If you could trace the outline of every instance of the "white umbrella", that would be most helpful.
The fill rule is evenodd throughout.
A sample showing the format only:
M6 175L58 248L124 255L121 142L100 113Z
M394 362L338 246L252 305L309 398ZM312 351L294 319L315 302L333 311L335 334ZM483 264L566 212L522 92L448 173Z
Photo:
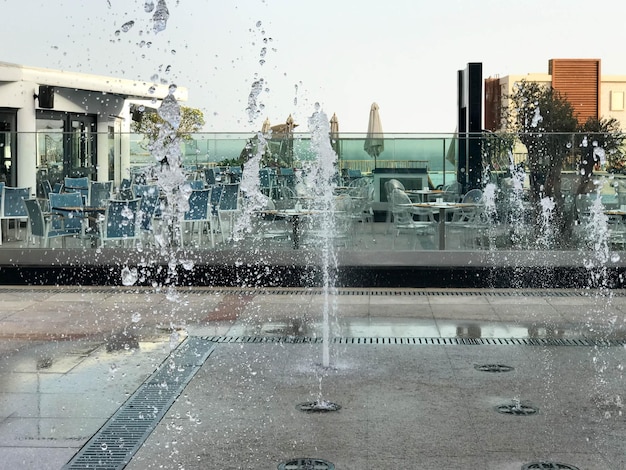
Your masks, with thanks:
M374 169L377 166L376 161L377 157L384 151L384 139L381 121L379 114L379 106L374 102L371 106L367 133L364 145L364 150L375 160Z
M270 122L269 118L266 117L266 118L262 125L261 129L261 133L265 135L266 134L270 131Z
M336 154L339 158L339 126L338 119L335 112L330 120L330 133L331 145L335 151Z

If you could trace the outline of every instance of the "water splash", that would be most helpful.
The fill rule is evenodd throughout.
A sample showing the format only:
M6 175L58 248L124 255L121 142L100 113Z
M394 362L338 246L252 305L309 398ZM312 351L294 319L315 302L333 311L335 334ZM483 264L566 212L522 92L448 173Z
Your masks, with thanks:
M246 109L248 116L249 123L253 123L259 115L259 110L260 106L257 101L259 96L263 90L264 84L264 79L260 78L252 83L251 90L248 97L248 106Z
M311 148L317 157L315 164L310 169L309 183L314 199L317 203L320 210L319 220L322 236L320 253L322 270L324 299L322 331L323 343L322 365L327 368L330 364L330 353L329 349L330 337L330 317L336 313L336 305L331 303L330 296L336 287L337 258L333 240L336 234L334 190L336 186L337 156L332 147L330 139L330 123L326 114L317 103L315 111L308 121L309 129L311 133Z
M155 33L158 33L165 30L167 25L167 22L169 18L169 11L166 4L165 0L159 0L153 16L153 29Z

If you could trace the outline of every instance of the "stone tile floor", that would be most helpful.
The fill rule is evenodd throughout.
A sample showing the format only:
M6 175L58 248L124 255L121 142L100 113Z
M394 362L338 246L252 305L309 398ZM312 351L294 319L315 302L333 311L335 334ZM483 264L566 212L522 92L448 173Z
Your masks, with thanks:
M0 287L0 461L3 468L60 469L171 354L188 339L201 337L214 350L128 464L128 469L274 469L279 463L306 456L332 462L337 469L519 469L534 461L558 461L585 470L626 468L626 427L623 412L626 319L626 297L623 291L612 291L608 298L589 291L561 290L532 291L371 289L346 289L326 299L318 290L290 289L255 290L195 288L164 291L144 288ZM263 343L226 342L214 344L209 337L318 338L323 335L322 320L325 305L330 305L330 336L344 338L391 338L378 344L329 344L330 368L322 368L323 344L275 341ZM486 341L493 338L544 339L615 339L611 346L488 344L391 344L401 338L474 338ZM338 413L310 414L296 410L297 404L323 399L342 405ZM534 416L516 416L498 413L496 407L518 401L539 410ZM503 364L515 368L507 373L479 372L474 365Z

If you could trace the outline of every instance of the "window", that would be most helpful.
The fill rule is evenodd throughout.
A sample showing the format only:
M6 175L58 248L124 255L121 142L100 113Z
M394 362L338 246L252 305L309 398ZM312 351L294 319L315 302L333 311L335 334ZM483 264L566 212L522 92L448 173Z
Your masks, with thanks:
M610 111L624 111L624 91L610 91Z

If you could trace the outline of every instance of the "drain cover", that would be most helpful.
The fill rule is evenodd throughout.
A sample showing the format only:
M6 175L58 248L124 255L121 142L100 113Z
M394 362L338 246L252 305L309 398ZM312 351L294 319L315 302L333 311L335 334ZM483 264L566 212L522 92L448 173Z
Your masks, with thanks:
M278 470L334 470L335 468L334 464L320 459L298 458L278 465Z
M337 411L341 409L341 405L325 400L310 402L303 403L296 405L296 409L305 412L315 413L316 412L321 413L328 412Z
M474 368L479 371L486 372L492 372L496 373L503 372L508 372L514 370L513 366L509 366L500 364L484 364L482 365L475 365Z
M515 415L522 416L532 415L537 413L539 409L526 405L524 405L519 402L516 402L512 404L501 405L495 408L499 413ZM540 466L536 468L541 468Z
M533 462L523 466L521 470L579 470L578 467L566 464L555 462Z

